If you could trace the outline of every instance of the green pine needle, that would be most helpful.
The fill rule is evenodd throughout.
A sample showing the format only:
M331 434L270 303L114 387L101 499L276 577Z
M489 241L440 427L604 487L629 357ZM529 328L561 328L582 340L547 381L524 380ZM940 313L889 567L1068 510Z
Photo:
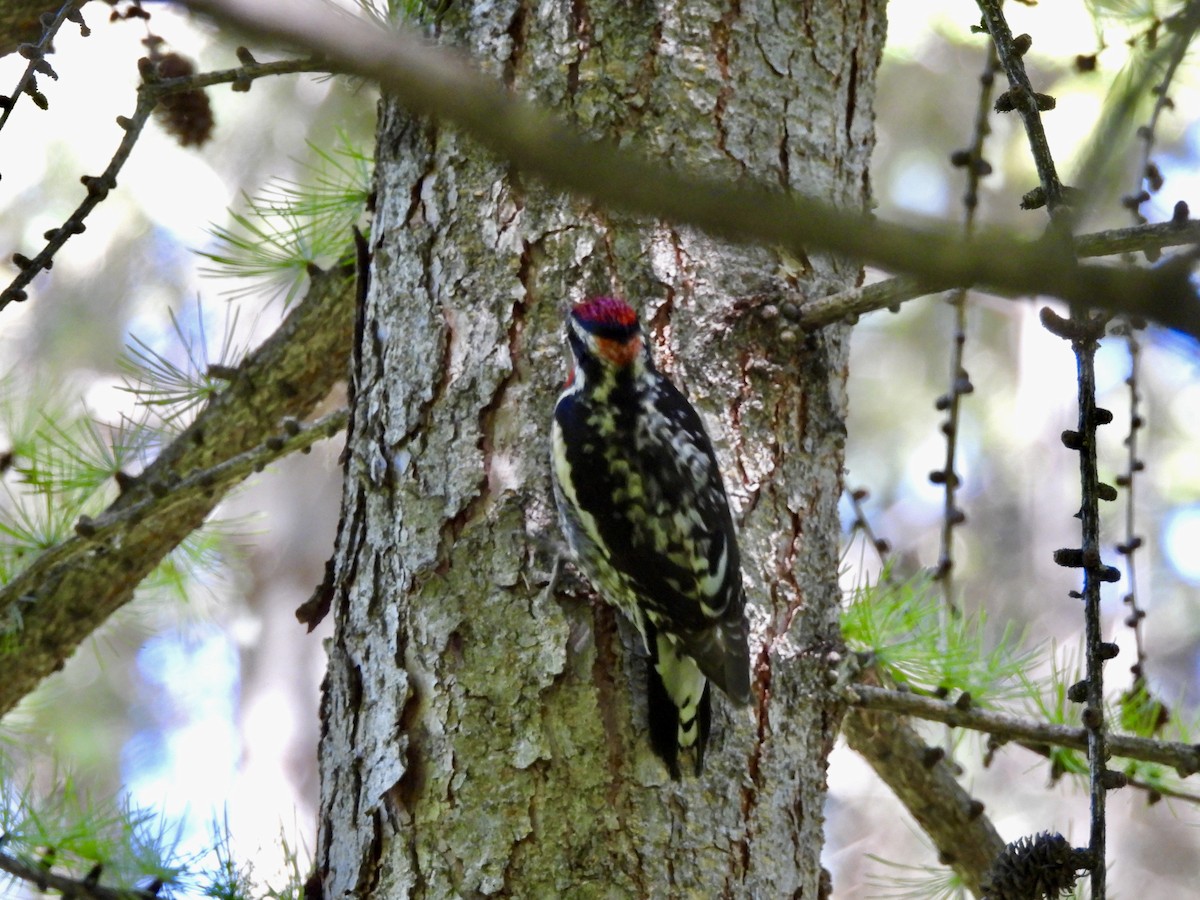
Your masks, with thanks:
M281 885L260 884L254 873L254 867L250 862L237 860L232 851L228 818L212 823L213 843L212 854L216 861L216 868L210 871L202 888L204 896L220 900L251 900L256 897L265 900L303 900L306 874L297 849L288 838L287 831L280 825L280 846L286 871L285 882Z
M1068 689L1084 677L1080 653L1070 651L1060 654L1056 642L1043 662L1048 668L1048 675L1036 680L1027 672L1022 672L1019 676L1025 688L1023 696L1033 715L1052 724L1078 724L1078 706L1068 699Z
M184 856L179 849L183 826L150 811L131 807L126 800L99 800L83 791L74 778L51 765L47 778L45 758L35 758L0 741L0 851L34 868L44 865L56 874L81 880L98 864L102 866L101 885L110 888L130 890L158 879L163 884L163 896L171 896L173 891L225 900L302 900L308 864L281 824L279 845L284 865L282 884L262 884L255 877L252 863L236 859L227 816L214 823L209 850ZM16 880L0 872L0 895Z
M73 536L80 516L98 516L117 494L117 473L134 474L149 462L171 431L177 431L188 413L227 383L208 375L210 352L200 312L197 332L187 333L174 313L170 320L186 360L178 365L141 342L122 360L127 373L125 389L136 394L145 407L140 420L123 417L116 425L104 424L55 396L30 396L12 376L0 378L0 429L9 435L11 451L0 473L0 579L8 581L38 554ZM223 570L225 535L210 524L186 538L143 585L182 597ZM229 317L215 362L227 366L245 351L234 344L237 314ZM23 608L11 606L0 623L0 635L16 635L23 625Z
M231 212L233 227L215 226L209 230L219 245L214 251L196 251L214 264L200 271L214 277L248 279L252 284L227 292L232 298L264 293L271 301L282 296L286 308L299 294L312 267L327 268L343 261L349 251L351 227L361 219L371 192L373 160L354 147L344 133L339 146L328 152L309 144L319 163L308 167L313 176L304 182L276 179L258 196L243 195L248 212Z
M1145 681L1138 679L1132 689L1122 694L1118 704L1121 728L1127 733L1143 737L1152 737L1158 733L1169 718L1166 705L1152 694Z
M232 849L232 840L227 817L219 822L214 822L212 827L213 843L212 852L217 864L211 871L203 888L204 896L218 900L249 900L254 894L253 866L249 863L236 861Z
M959 617L944 615L942 602L930 579L922 576L901 584L876 583L856 590L842 616L842 632L851 649L872 653L875 663L885 669L895 682L930 694L945 690L969 692L974 702L984 706L1022 694L1021 676L1038 656L1037 649L1022 648L1023 637L1010 622L994 642L988 639L985 613Z
M22 568L26 559L33 554L54 546L72 534L79 515L101 511L103 503L92 494L81 491L66 491L56 494L40 491L36 493L18 493L6 481L0 489L0 570L5 570L6 581L16 569Z
M163 595L188 603L196 603L197 592L210 588L215 580L230 569L230 535L235 531L227 520L207 521L203 527L192 532L175 547L143 581L139 587L139 595Z
M144 406L153 410L167 433L176 433L185 426L194 412L215 395L225 389L227 382L213 374L213 366L225 369L234 368L247 352L247 348L238 343L236 338L239 313L236 308L226 318L220 345L214 356L209 346L202 307L198 303L196 312L197 326L194 332L185 329L174 311L169 312L170 324L183 355L183 362L177 362L136 336L117 362L123 373L124 390L135 395Z
M288 215L305 218L320 219L327 217L354 220L360 215L368 202L373 174L374 159L353 147L346 133L340 133L340 147L329 152L309 142L308 147L318 157L319 164L308 167L314 175L307 183L282 178L273 180L253 202L254 206L275 215Z
M11 755L0 753L0 834L7 835L2 850L30 865L46 864L55 872L81 880L97 863L103 865L103 884L132 887L140 881L161 879L166 887L180 886L185 867L177 854L178 831L152 812L130 808L127 802L94 800L81 791L70 774L54 773L48 791L34 790L32 777L22 783L14 776L17 766Z
M147 450L156 437L144 420L137 422L124 418L115 426L105 426L89 416L82 416L67 424L49 418L36 435L41 443L34 455L18 459L14 466L24 482L38 491L55 495L75 491L89 495L111 486L113 478L120 472L128 473L143 466L146 462Z
M43 441L39 434L47 421L65 421L73 417L72 404L68 403L58 383L31 375L22 378L10 372L0 377L0 426L6 441L4 448L10 455L13 462L33 457Z
M904 864L883 858L869 853L868 858L892 871L886 873L870 874L867 883L877 891L869 896L883 900L966 900L970 895L966 890L960 877L949 867Z

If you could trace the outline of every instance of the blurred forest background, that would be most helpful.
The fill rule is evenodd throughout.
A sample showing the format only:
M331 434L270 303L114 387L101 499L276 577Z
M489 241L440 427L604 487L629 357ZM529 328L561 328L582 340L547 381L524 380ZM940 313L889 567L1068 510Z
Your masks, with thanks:
M0 740L29 751L40 769L61 768L96 796L121 793L179 823L182 847L196 852L211 842L213 822L227 822L238 854L268 876L280 863L280 829L294 846L312 843L315 825L317 712L327 623L309 636L293 614L319 581L332 545L341 486L340 437L271 467L221 507L220 516L58 673L3 721ZM217 124L213 140L201 149L184 149L155 125L146 130L112 194L30 290L30 301L4 309L0 352L0 428L9 444L83 416L112 427L139 414L130 365L150 353L203 370L228 344L234 357L269 334L285 313L288 274L269 280L237 277L205 255L228 251L220 229L240 229L228 211L246 212L246 197L369 170L376 93L352 80L289 75L258 80L249 93L210 89ZM1053 550L1078 544L1078 459L1058 439L1076 421L1074 356L1036 321L1040 304L971 294L964 361L974 387L960 411L958 503L968 518L955 532L954 596L967 613L984 608L996 634L1013 622L1033 645L1054 641L1063 667L1078 665L1082 626L1077 573L1053 565ZM936 296L862 318L854 336L847 485L869 490L863 509L876 535L889 541L893 575L906 577L938 563L944 495L928 474L944 463L945 441L935 400L949 389L955 313ZM1147 462L1136 480L1137 585L1151 686L1177 719L1192 720L1200 697L1200 382L1194 345L1153 327L1141 334L1139 456ZM893 0L877 110L879 138L872 175L881 217L963 220L965 175L950 154L969 145L987 44L973 2ZM32 247L80 201L79 175L102 170L121 136L114 117L131 114L146 30L139 20L106 23L109 7L95 3L83 8L94 33L60 32L45 112L23 103L0 142L0 256ZM1013 31L1034 38L1027 60L1037 90L1055 95L1058 107L1044 116L1051 146L1067 183L1128 60L1127 38L1143 35L1157 11L1151 1L1098 4L1061 0L1036 6L1008 4ZM855 755L839 749L831 759L826 858L837 897L894 896L905 865L937 864L903 809ZM1110 795L1110 888L1115 896L1188 896L1195 891L1200 819L1195 802L1148 803L1144 792L1124 790ZM1005 840L1047 828L1086 840L1087 792L1069 778L1052 785L1049 762L1014 747L983 767L983 740L969 736L957 747L966 785L983 801ZM1140 211L1151 221L1167 221L1177 200L1200 210L1198 64L1188 57L1170 92L1175 105L1158 122L1154 157L1166 184ZM1018 119L994 115L984 154L994 169L981 183L978 220L1036 235L1045 227L1045 211L1021 212L1020 197L1038 182ZM1130 349L1116 336L1105 341L1098 357L1100 403L1116 415L1100 449L1101 476L1110 483L1127 468ZM151 28L203 70L235 66L234 45L155 4ZM1142 145L1130 134L1116 152L1124 164L1079 231L1132 225L1120 197L1139 191ZM1108 668L1108 684L1123 688L1137 653L1121 599L1130 582L1107 586L1108 635L1123 651ZM849 528L855 514L846 502L846 589L880 573L877 551ZM1106 558L1126 536L1126 494L1105 509ZM23 508L10 474L0 525L44 519L44 511ZM25 62L12 56L0 61L0 84L15 83ZM340 246L313 260L328 267Z

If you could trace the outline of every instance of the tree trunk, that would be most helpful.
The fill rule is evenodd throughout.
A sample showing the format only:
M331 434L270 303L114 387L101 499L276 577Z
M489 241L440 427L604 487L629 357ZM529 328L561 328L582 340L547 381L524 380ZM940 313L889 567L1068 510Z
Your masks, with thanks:
M323 703L321 823L317 857L326 897L577 896L819 896L825 764L842 712L826 694L836 629L839 496L843 455L847 332L840 326L805 337L788 326L788 297L815 296L852 286L858 268L826 257L784 266L771 249L724 246L696 233L588 207L527 182L459 135L413 118L385 98L381 106L373 276L355 355L357 398L350 434L333 608L337 621ZM739 518L754 633L756 704L739 712L718 697L704 776L673 782L648 746L640 648L628 625L570 576L548 590L554 555L562 545L548 489L548 422L565 370L561 325L570 303L599 293L626 296L648 320L657 358L706 417ZM659 158L866 206L875 72L883 40L883 0L829 0L820 4L653 2L501 3L451 5L441 35L518 90L551 105L591 134L637 143Z

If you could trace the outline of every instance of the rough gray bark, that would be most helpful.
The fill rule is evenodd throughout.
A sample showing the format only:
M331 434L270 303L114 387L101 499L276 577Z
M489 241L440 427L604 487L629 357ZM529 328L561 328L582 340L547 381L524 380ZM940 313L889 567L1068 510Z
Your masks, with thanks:
M857 267L819 257L802 273L765 249L729 247L665 224L630 220L553 195L522 180L461 136L413 119L385 99L379 134L374 274L356 355L357 403L351 427L333 603L336 620L323 711L321 821L317 863L327 897L472 896L819 896L825 763L842 712L827 688L830 654L836 647L838 501L844 436L846 333L841 325L806 337L785 326L779 301L846 289L859 277ZM563 373L560 327L568 304L598 292L632 299L650 322L658 357L707 417L740 518L757 646L755 709L737 715L719 698L704 777L671 784L643 734L640 660L628 628L581 587L546 590L557 533L547 487L548 419ZM717 173L796 187L860 210L867 203L874 75L883 38L883 3L876 0L816 4L622 2L529 5L512 1L449 9L443 35L520 90L569 113L581 127Z

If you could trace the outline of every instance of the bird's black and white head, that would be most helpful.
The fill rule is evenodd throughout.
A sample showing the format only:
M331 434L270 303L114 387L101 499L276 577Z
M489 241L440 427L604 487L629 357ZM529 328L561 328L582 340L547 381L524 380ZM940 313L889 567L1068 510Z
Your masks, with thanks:
M568 382L571 387L579 389L617 380L624 377L636 378L651 364L643 329L635 310L623 300L610 297L592 297L574 306L567 319L567 337L572 356L572 369Z

